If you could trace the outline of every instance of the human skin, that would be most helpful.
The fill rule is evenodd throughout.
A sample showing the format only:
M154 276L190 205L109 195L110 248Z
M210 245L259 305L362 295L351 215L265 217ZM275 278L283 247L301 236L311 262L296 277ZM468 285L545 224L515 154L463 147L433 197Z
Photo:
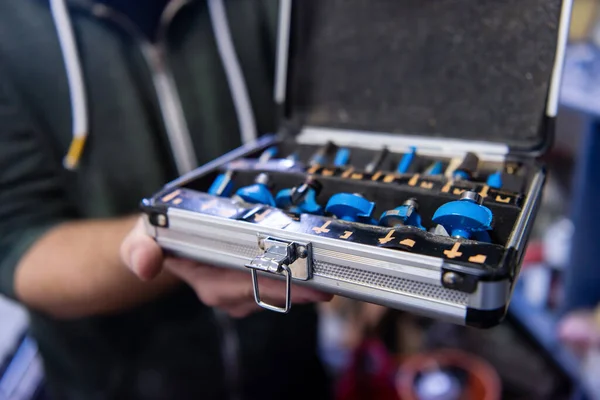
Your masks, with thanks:
M158 298L179 285L186 284L193 288L200 301L209 306L223 310L233 317L243 317L262 309L254 302L252 282L248 273L204 265L189 260L165 256L158 244L145 233L143 221L140 215L122 218L68 222L55 227L39 239L24 255L15 272L15 292L18 299L29 307L58 319L73 319L121 312ZM265 278L260 280L261 295L265 300L276 304L285 302L285 282ZM302 287L295 287L292 291L292 302L297 303L328 301L333 296Z

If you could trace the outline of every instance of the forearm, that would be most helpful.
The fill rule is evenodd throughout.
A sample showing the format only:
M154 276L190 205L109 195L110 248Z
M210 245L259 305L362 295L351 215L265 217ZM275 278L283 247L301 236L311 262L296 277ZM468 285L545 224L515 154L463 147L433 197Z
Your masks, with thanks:
M136 224L137 217L117 219L86 221L69 223L56 227L38 241L23 257L15 273L15 291L18 298L26 305L59 318L74 318L125 310L157 297L175 285L177 281L175 277L164 273L150 282L142 282L122 264L119 253L121 242Z

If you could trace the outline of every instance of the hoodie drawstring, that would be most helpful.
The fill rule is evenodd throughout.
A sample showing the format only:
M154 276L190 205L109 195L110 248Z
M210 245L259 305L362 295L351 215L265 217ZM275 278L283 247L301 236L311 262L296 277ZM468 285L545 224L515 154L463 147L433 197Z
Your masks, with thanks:
M72 140L67 154L64 158L63 163L66 168L71 170L77 167L83 151L88 134L89 128L86 92L80 60L77 50L73 29L65 1L66 0L50 0L50 5L61 48L67 74L70 96L72 115Z
M242 142L243 144L247 144L255 140L257 136L256 131L256 126L251 104L241 68L238 61L231 36L224 5L222 0L207 0L209 12L218 50L223 64L237 113Z
M58 37L67 74L69 87L72 117L72 140L67 153L63 161L65 168L72 170L77 167L82 156L89 130L89 124L86 91L81 63L77 48L74 31L67 6L66 0L50 0L51 11ZM241 143L246 144L256 139L257 135L254 114L243 74L236 54L228 24L225 8L221 0L207 0L212 25L219 53L228 81L235 108L240 129ZM187 139L185 143L192 143ZM162 116L168 118L167 114ZM188 172L184 170L179 173Z

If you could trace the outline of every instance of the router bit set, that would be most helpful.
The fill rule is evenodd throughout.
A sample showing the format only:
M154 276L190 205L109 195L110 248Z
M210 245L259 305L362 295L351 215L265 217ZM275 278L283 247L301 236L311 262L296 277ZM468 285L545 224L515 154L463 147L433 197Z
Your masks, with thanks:
M395 229L414 228L437 235L474 240L486 243L501 243L507 240L493 231L493 209L500 208L500 213L516 218L524 197L518 188L524 186L526 180L521 172L527 168L514 163L509 165L494 163L487 166L488 172L482 173L478 156L470 151L456 160L441 160L420 157L415 146L400 154L393 153L386 147L379 151L360 153L357 162L374 153L362 169L353 164L352 155L355 150L328 142L304 160L300 158L300 153L307 153L306 148L281 155L278 146L270 146L253 158L244 158L225 165L223 170L212 182L207 191L210 195L230 198L247 211L255 205L264 205L286 211L292 218L301 219L303 214L326 216L332 219ZM387 195L379 201L373 191L387 191ZM503 182L508 182L514 191L503 190ZM425 214L428 228L423 227L421 214ZM335 190L341 183L345 191ZM429 235L423 235L426 240L435 240ZM430 207L421 207L422 203Z
M266 310L290 313L293 286L303 285L326 292L468 326L491 327L503 321L545 185L545 170L538 158L549 145L555 115L561 47L566 39L558 28L566 19L561 0L551 0L543 11L535 0L524 0L520 6L532 12L513 13L513 7L498 1L475 6L470 1L405 3L356 0L281 2L278 36L275 100L283 110L277 134L266 134L165 185L160 191L141 201L148 232L166 252L208 264L247 271L253 285L255 301ZM266 276L285 281L284 303L272 304L261 298L260 283ZM475 24L467 10L495 16L514 28L499 35L490 24ZM514 57L514 43L526 43L533 49L531 56ZM471 62L475 54L489 54L490 60L483 64ZM447 29L459 32L461 40L453 40ZM494 62L501 62L504 74L498 75ZM518 36L525 32L536 32L535 36ZM436 67L423 67L438 59Z

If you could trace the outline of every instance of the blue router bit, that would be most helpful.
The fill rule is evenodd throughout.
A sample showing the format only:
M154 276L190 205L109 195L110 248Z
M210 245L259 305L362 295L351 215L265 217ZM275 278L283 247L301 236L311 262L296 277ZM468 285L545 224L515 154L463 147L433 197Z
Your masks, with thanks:
M345 166L348 162L350 157L350 150L347 148L340 148L337 152L335 157L334 160L334 166L337 167L341 167Z
M413 147L411 147L408 153L404 154L399 164L398 164L396 172L400 174L402 174L407 173L415 157L416 153L416 149L413 145Z
M365 170L366 173L372 173L376 171L377 169L381 168L381 166L389 153L389 149L385 146L381 151L377 153L374 159L366 165Z
M443 170L443 166L442 162L438 161L436 162L435 162L425 171L425 175L438 175L442 174Z
M486 182L488 186L492 187L493 188L500 189L502 186L502 171L498 171L494 173L489 175Z
M259 156L259 163L263 163L268 161L277 155L278 151L277 146L273 146L268 148Z
M261 173L256 179L254 184L238 189L234 196L235 199L240 199L244 202L254 204L263 204L275 207L275 201L268 187L268 174Z
M281 190L276 196L275 201L278 208L285 209L298 214L305 213L317 215L320 215L324 212L322 206L317 203L316 198L322 189L322 185L317 181L309 177L306 181L299 186L293 188Z
M298 162L299 158L299 156L297 152L295 152L286 157L286 160L294 162Z
M443 205L437 209L433 216L432 221L443 226L449 232L450 236L468 239L474 238L475 236L484 238L486 233L492 228L493 215L490 209L482 205L483 199L478 193L471 191L467 191L462 194L460 200L450 202Z
M459 180L470 180L473 176L473 175L477 170L479 159L473 152L467 152L460 165L456 169L453 173L454 179Z
M415 198L411 198L407 200L400 206L394 209L385 212L380 216L379 225L390 227L401 226L413 226L425 231L425 229L421 223L421 217L418 212L418 204Z
M216 196L220 196L229 197L233 188L232 174L233 175L232 171L228 171L218 175L209 188L207 193Z
M325 145L318 149L309 161L309 165L313 166L316 165L325 165L327 162L327 158L329 154L333 152L337 146L332 142L328 141Z
M332 196L327 203L325 211L333 215L342 220L354 222L372 223L372 215L375 208L375 203L369 201L359 194L343 193L339 193Z
M489 243L491 242L491 238L489 232L487 231L479 231L474 233L472 239L475 240L483 242Z

